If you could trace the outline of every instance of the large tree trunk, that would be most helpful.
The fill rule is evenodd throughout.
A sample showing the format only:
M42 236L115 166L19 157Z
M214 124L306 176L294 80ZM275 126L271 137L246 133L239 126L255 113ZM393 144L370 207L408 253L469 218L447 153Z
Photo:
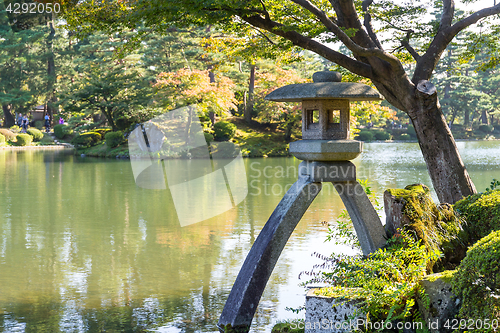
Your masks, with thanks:
M415 107L408 112L414 126L422 153L427 165L433 184L434 188L441 203L447 202L452 204L466 196L477 192L462 161L451 132L447 125L438 100L436 88L429 81L423 80L419 82L415 91Z
M10 106L8 105L2 105L3 112L5 120L4 123L4 127L10 128L10 127L15 125L15 119L10 110Z
M251 63L250 69L249 89L248 92L248 100L247 105L244 112L244 117L246 122L249 123L251 122L252 118L254 100L254 96L255 74L256 65Z

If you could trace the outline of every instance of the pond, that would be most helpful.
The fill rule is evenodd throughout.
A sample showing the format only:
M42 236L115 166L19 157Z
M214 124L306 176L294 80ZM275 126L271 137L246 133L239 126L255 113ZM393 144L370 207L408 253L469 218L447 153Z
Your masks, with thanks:
M249 193L245 200L229 211L202 222L181 227L175 211L170 190L155 190L138 187L135 183L130 161L74 157L71 151L25 151L1 150L0 158L0 329L10 332L202 332L217 331L216 323L241 265L255 239L287 188L296 180L298 160L290 158L245 159ZM286 307L297 308L304 303L304 289L298 286L300 271L308 270L318 261L311 253L352 253L352 248L324 242L327 228L321 221L333 221L343 209L341 201L330 184L326 184L299 224L284 250L261 300L253 324L252 332L269 332L276 321L303 316L287 311ZM358 169L358 178L368 179L380 202L384 190L419 182L430 185L430 180L417 143L373 143L365 145L365 153L354 161ZM500 145L498 141L457 143L473 180L480 191L484 190L494 178L500 179Z

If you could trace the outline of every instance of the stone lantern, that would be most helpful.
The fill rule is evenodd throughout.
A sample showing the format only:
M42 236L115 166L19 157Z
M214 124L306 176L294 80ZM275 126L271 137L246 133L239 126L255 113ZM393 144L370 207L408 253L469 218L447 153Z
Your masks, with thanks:
M301 160L298 179L287 192L274 211L251 248L230 293L218 323L219 330L223 332L229 327L244 332L249 330L258 303L279 256L295 227L309 206L320 191L323 182L331 182L339 194L350 216L364 255L368 255L384 245L386 241L386 233L378 215L361 185L357 182L355 165L349 162L362 152L362 142L349 139L349 125L350 121L349 102L381 100L383 96L365 84L341 82L340 72L318 72L313 75L313 83L294 84L279 88L266 96L267 100L282 102L302 102L302 129L303 139L290 143L289 150L294 156Z
M302 140L290 143L289 152L299 159L310 161L347 161L356 158L362 151L362 141L349 140L350 118L349 101L367 101L382 100L383 98L377 91L365 84L346 82L341 82L341 73L325 71L313 73L313 83L287 85L277 89L266 96L267 100L279 102L302 102Z

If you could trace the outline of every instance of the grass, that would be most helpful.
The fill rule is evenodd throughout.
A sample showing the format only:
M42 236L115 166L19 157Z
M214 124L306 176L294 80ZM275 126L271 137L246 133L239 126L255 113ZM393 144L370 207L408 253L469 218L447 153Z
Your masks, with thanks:
M288 142L285 141L285 136L284 132L278 129L276 124L263 124L256 122L248 125L242 118L236 117L231 117L224 120L235 124L237 128L236 134L232 141L240 146L240 148L244 157L266 157L291 156L288 151Z

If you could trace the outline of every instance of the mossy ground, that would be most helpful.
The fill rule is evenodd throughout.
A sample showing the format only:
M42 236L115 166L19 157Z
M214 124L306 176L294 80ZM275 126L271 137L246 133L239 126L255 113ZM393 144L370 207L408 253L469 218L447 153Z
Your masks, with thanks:
M271 333L302 333L305 331L304 326L305 328L304 321L299 319L300 320L295 320L279 322L275 324L275 325L272 329Z

